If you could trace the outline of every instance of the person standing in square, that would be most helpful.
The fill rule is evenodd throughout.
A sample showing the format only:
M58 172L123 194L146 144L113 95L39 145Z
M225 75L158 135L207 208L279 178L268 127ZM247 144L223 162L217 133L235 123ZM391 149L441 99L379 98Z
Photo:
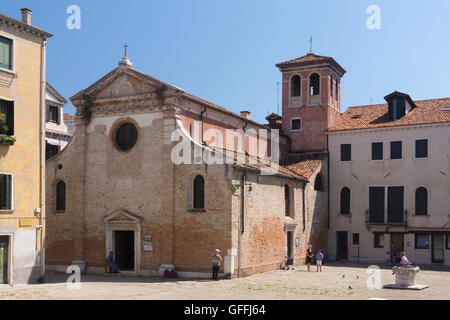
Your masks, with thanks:
M317 272L319 272L319 269L321 273L322 271L322 262L324 258L324 256L322 252L321 253L321 249L318 249L318 251L315 256L316 260L317 268Z
M214 281L218 281L218 276L220 268L220 266L222 258L219 253L220 253L220 249L216 249L212 257L212 278Z

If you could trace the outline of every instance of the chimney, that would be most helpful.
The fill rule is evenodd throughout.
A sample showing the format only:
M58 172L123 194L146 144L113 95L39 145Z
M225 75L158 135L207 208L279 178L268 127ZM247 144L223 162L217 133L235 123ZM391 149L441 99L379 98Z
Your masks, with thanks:
M21 10L22 16L22 22L26 24L31 25L31 19L32 11L30 9L26 8L22 8Z
M250 114L252 114L248 111L241 111L241 117L246 118L248 120L250 120Z

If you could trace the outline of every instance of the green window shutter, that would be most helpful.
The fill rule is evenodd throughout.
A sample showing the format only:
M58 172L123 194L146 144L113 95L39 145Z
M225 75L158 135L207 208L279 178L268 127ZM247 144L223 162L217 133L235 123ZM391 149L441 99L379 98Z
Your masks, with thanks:
M3 68L10 70L12 69L12 40L2 37L0 37L0 67Z
M11 210L12 194L12 176L10 175L0 175L0 210Z
M5 182L6 188L6 210L11 210L12 192L12 177L11 175L7 175L5 176L6 184Z
M0 210L11 210L11 198L12 192L11 175L4 174L0 174Z

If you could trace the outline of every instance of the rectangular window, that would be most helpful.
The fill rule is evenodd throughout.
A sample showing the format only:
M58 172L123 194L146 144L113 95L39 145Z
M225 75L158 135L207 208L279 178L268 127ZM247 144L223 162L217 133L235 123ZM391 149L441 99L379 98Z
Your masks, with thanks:
M388 223L402 223L404 219L403 220L404 214L404 187L388 187L388 209L387 207L388 215Z
M450 234L447 234L446 237L446 249L449 250L450 250Z
M12 40L7 38L3 37L0 36L0 68L9 69L7 70L12 70Z
M384 234L378 233L374 233L374 247L377 248L384 248L385 245L384 240Z
M416 140L416 158L427 158L428 156L428 141L427 139L423 139L421 140Z
M402 141L394 141L392 142L391 143L391 154L390 158L393 159L402 159Z
M385 197L385 187L369 187L369 223L384 223L384 217Z
M360 243L359 237L359 233L353 233L353 245L359 245Z
M0 119L0 134L11 136L14 135L14 102L10 101L0 100L0 112L3 116L4 119Z
M372 160L383 160L383 144L382 142L378 142L376 143L372 143Z
M292 119L291 122L291 130L294 131L300 131L302 127L301 119Z
M12 175L8 174L0 174L0 210L12 210L12 190L13 192L12 183Z
M429 235L427 234L415 234L415 249L429 249Z
M341 144L341 161L351 161L351 144Z
M54 145L47 143L46 144L46 160L50 159L52 157L58 153L59 151L59 147L58 145Z
M59 124L59 108L54 106L49 106L49 122L53 122L54 123Z

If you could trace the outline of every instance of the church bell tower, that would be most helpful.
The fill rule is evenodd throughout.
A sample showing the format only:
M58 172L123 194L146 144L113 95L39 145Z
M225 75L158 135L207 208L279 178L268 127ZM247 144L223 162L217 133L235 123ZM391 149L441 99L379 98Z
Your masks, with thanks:
M299 58L280 63L276 65L282 74L282 132L291 138L291 153L318 151L323 151L327 149L326 133L329 128L333 126L340 115L340 80L346 72L333 58L314 54L311 50L308 54Z

